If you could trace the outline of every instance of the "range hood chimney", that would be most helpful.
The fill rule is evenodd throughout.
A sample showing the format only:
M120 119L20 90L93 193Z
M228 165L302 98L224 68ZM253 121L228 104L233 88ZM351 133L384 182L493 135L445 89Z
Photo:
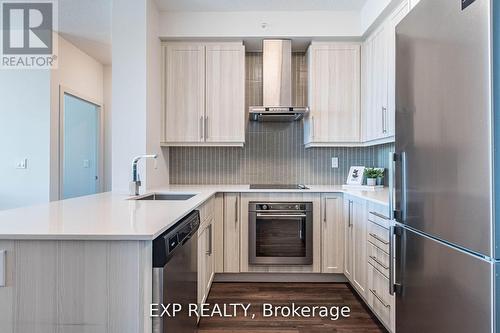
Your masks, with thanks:
M308 107L302 106L292 106L291 59L292 54L291 45L291 40L263 40L263 106L251 106L249 110L250 114L250 119L256 121L292 121L302 119L304 114L308 112Z

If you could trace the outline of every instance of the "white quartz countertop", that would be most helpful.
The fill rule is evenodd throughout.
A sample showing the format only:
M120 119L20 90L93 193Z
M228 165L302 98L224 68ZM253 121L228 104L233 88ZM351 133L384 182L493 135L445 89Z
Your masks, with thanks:
M343 190L341 186L309 186L309 190L274 190L250 189L248 185L172 185L167 187L158 188L148 192L186 193L195 194L192 198L182 201L172 201L130 200L128 195L109 192L15 209L0 211L0 239L103 240L152 240L215 194L222 192L278 192L330 192L345 193L365 199L383 205L388 205L388 189L373 192L367 191L361 191Z

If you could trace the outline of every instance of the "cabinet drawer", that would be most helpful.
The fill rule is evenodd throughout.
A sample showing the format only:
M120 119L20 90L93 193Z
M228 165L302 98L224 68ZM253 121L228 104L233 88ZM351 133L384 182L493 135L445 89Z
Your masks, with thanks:
M367 240L374 245L387 253L389 252L389 229L382 226L374 222L369 218L369 222L367 228Z
M375 267L369 263L368 266L368 303L371 308L388 329L394 330L395 311L394 306L394 296L389 295L389 280Z
M376 268L387 278L389 277L389 255L381 249L376 246L370 241L368 241L367 248L368 262Z
M390 225L390 219L386 217L386 216L374 211L370 211L368 215L368 219L372 222L377 224L384 228L389 229Z

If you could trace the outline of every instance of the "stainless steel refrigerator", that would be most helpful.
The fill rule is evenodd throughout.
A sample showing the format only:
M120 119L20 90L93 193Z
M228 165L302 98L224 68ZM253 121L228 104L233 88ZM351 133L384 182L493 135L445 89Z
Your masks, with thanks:
M500 290L500 223L495 223L500 215L500 0L422 0L396 28L396 136L395 153L392 157L391 207L394 212L395 227L391 231L391 262L390 289L396 296L396 333L420 332L459 333L499 332Z

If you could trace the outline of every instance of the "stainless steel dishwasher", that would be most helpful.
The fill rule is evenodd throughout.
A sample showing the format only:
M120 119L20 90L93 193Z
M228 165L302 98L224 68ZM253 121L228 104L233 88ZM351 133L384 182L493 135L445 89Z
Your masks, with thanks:
M196 332L197 326L197 318L188 316L189 303L197 304L197 239L196 234L200 224L199 211L193 211L180 221L153 241L153 293L152 298L154 304L170 304L177 303L182 305L182 310L173 317L165 316L152 318L153 333L173 332L178 333Z

